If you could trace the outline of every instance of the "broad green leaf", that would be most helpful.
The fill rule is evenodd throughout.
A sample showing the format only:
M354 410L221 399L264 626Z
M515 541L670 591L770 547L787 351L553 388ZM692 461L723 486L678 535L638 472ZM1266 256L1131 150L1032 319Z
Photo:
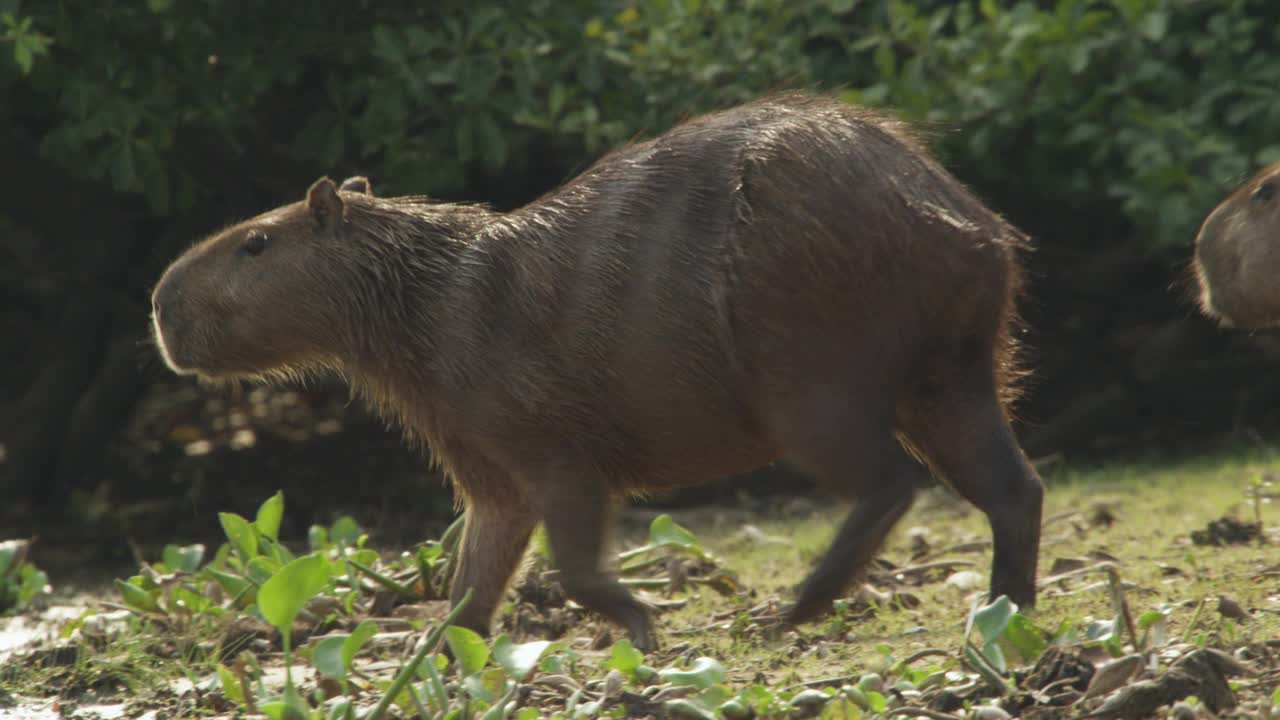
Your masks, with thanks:
M343 516L333 523L329 533L330 539L336 544L343 546L353 547L357 545L359 538L362 533L361 529L354 519L349 516Z
M371 620L365 620L358 625L347 638L342 647L342 661L345 669L349 671L356 655L360 649L377 631L377 625Z
M698 657L689 669L667 668L659 669L658 674L663 680L676 685L692 685L701 689L705 689L725 681L726 675L724 668L717 660L709 657Z
M687 698L669 700L664 703L668 716L688 719L707 720L715 720L715 714L713 710L706 708Z
M496 700L506 691L508 680L501 668L491 668L482 672L467 675L462 682L463 687L472 698L488 703L492 703Z
M286 565L263 584L257 595L257 602L264 618L284 634L288 633L293 621L306 602L323 589L329 580L328 565L320 554L308 554Z
M343 653L344 643L350 637L345 634L327 636L316 643L312 652L311 661L317 670L327 677L338 680L345 680L348 666L344 660Z
M496 639L493 645L492 654L495 662L507 672L508 676L517 681L523 681L537 664L542 655L552 643L548 641L537 641L515 645L508 636L503 635Z
M879 713L883 713L887 708L888 702L885 696L881 693L873 691L867 691L865 694L870 705L872 712Z
M978 629L987 643L994 641L1002 635L1008 626L1010 619L1017 609L1007 596L1001 595L999 598L987 605L978 609L974 614L974 624Z
M635 648L629 640L625 638L617 641L612 645L609 658L603 666L607 669L616 669L627 675L633 675L638 667L643 663L644 658L643 653Z
M676 546L699 554L703 554L703 549L693 533L678 524L667 514L662 514L654 519L651 523L649 531L649 541L651 545L666 546Z
M489 657L489 650L483 638L475 632L467 628L459 626L450 626L445 631L445 638L455 658L458 662L463 676L474 674L484 667Z
M540 711L537 707L533 707L525 707L519 710L516 715L517 720L537 720L540 716Z
M751 716L750 708L740 699L735 698L727 701L720 705L718 709L719 715L730 720L745 720Z
M195 572L199 567L205 552L205 545L199 544L181 546L166 544L162 553L162 561L170 571Z
M261 584L274 575L285 565L265 555L258 555L251 559L247 565L247 576L257 583Z
M257 511L254 524L259 532L272 540L276 540L282 519L284 504L284 497L282 491L277 491L273 496L264 501Z
M163 612L157 601L151 592L132 583L116 579L114 585L120 593L125 603L131 607L148 612Z
M242 561L247 563L251 558L257 556L257 537L252 526L245 518L234 513L220 512L218 516L221 524L228 539L239 555Z
M1042 631L1027 617L1019 613L1015 613L1010 617L1004 636L1023 660L1030 662L1038 658L1044 651L1047 646L1047 642Z
M203 572L207 572L229 596L234 597L238 596L246 591L253 584L242 576L218 570L212 568L208 568Z
M318 551L327 549L329 543L327 530L322 525L312 525L308 531L308 540L309 548L313 551Z

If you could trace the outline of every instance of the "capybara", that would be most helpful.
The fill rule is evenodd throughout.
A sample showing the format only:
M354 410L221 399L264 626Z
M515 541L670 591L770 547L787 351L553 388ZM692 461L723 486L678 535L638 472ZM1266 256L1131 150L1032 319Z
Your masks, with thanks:
M1228 195L1205 219L1196 236L1194 270L1199 283L1201 308L1207 315L1217 318L1224 326L1248 329L1258 329L1280 325L1280 201L1275 194L1280 183L1280 161L1263 169Z
M784 459L856 504L786 614L794 624L827 612L910 505L926 465L988 516L995 544L990 593L1033 606L1043 487L1011 432L1006 408L1018 373L1012 334L1025 236L990 210L929 156L904 123L815 93L787 92L686 121L663 135L616 150L555 191L510 213L416 196L376 197L361 177L339 187L324 177L300 200L235 225L186 250L164 273L152 294L155 340L172 370L214 380L285 379L334 370L413 441L424 443L450 479L467 514L451 599L474 592L458 623L484 634L537 522L543 521L559 578L570 598L622 625L641 649L657 646L649 611L606 567L604 550L615 500L706 482Z

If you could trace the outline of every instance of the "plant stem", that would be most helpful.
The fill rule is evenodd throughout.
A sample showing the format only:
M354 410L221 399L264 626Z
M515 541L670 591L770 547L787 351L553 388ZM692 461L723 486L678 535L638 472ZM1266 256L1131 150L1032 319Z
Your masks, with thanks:
M364 720L380 720L395 699L416 673L419 666L438 644L445 630L469 603L473 593L469 588L455 606L430 633L425 641L408 663L403 666L377 705L365 716Z
M351 558L347 558L347 562L352 566L378 583L404 596L412 598L418 598L419 594L410 587L403 584Z

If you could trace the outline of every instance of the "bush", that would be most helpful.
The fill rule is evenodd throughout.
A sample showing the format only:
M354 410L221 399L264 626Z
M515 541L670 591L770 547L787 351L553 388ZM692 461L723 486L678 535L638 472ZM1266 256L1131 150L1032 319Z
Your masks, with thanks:
M652 2L448 2L425 5L347 2L300 6L211 0L196 7L154 0L89 14L36 4L2 17L14 61L0 73L0 88L20 80L37 103L22 115L45 126L41 147L48 158L127 191L146 193L156 214L184 207L214 186L184 160L178 142L184 131L232 147L265 132L312 175L346 163L372 169L395 191L464 194L473 175L534 176L545 185L637 133L656 133L686 114L741 101L772 88L802 86L844 89L848 99L879 105L944 128L938 147L966 178L988 189L993 205L1035 209L1040 205L1112 209L1134 226L1143 244L1154 249L1185 241L1224 188L1261 163L1280 159L1280 56L1264 51L1280 42L1280 8L1264 0L1063 0L1052 2L857 0L656 0Z

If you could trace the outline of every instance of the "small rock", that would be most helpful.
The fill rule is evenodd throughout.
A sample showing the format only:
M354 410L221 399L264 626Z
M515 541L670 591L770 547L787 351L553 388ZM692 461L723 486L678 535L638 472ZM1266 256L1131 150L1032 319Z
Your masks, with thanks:
M1010 720L1011 715L1007 712L999 707L987 705L973 708L972 714L969 716L973 720Z
M961 570L952 574L946 579L945 584L958 589L967 591L982 587L985 581L982 575L976 571L968 570Z

